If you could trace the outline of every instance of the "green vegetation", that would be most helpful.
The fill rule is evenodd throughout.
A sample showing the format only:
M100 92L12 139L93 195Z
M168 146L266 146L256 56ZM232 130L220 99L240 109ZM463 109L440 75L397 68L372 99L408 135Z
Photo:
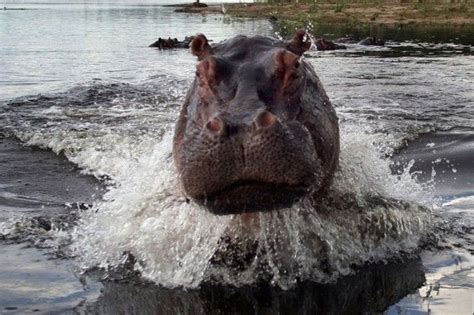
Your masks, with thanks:
M343 11L346 7L347 5L346 1L341 1L335 5L334 12L338 13Z
M416 37L421 38L435 34L440 40L448 40L462 36L464 41L470 41L464 38L465 33L474 38L474 5L470 5L468 0L335 0L271 0L265 1L257 0L257 3L235 4L226 4L228 18L232 20L249 17L268 18L274 25L276 30L283 36L291 36L295 30L304 28L311 31L315 34L330 34L335 37L347 34L353 34L359 37L374 36L381 38L388 36L395 39L404 40L400 34L412 34L417 33ZM221 13L221 7L212 5L207 8L201 8L195 13Z
M412 5L421 4L446 5L453 4L467 4L471 2L471 0L346 0L346 2L353 4L363 4L367 5L382 4L399 5L414 4ZM341 0L255 0L254 3L275 4L336 4L341 2Z
M274 19L290 20L294 22L310 19L314 22L322 19L326 22L341 23L357 22L364 23L389 24L393 25L400 24L417 23L428 24L432 23L437 24L474 24L474 5L468 5L469 0L343 0L273 0L263 1L257 0L256 4L236 4L230 6L228 12L233 15L244 17L270 17Z

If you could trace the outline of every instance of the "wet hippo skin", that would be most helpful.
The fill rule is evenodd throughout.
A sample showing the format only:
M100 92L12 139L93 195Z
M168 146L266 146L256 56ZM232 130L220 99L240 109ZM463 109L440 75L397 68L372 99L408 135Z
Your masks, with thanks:
M160 38L153 43L148 46L150 47L159 48L159 50L163 50L179 48L185 48L185 49L189 48L189 46L194 37L195 36L186 36L184 40L180 41L176 38L170 39L172 38L165 39L160 37Z
M317 50L321 51L334 50L342 49L346 49L346 46L338 44L335 43L329 40L327 40L323 38L316 40L315 43Z
M386 264L371 265L363 268L359 273L343 278L334 283L322 284L307 282L299 284L296 288L287 291L267 286L237 288L225 286L203 286L198 290L172 290L139 281L108 281L104 283L104 288L101 295L94 304L77 306L74 311L79 311L85 307L92 314L184 314L303 314L380 314L389 306L398 301L407 294L412 293L424 283L425 277L422 264L418 259L412 259L404 263L394 262Z
M311 45L311 41L304 31L299 31L290 42L260 36L252 37L238 36L210 47L205 35L200 34L191 42L191 51L198 59L195 79L187 95L175 129L173 148L174 158L184 193L216 213L227 213L275 209L290 205L303 196L322 196L330 184L339 157L339 129L336 114L313 68L301 56Z
M368 37L358 42L359 45L370 46L383 46L385 45L385 41L383 39L379 39L375 37Z

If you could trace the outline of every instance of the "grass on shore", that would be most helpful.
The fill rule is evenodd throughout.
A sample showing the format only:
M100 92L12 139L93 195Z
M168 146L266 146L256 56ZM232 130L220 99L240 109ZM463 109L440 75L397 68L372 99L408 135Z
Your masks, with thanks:
M409 24L433 24L474 25L474 5L468 4L468 0L433 1L421 0L317 0L309 1L299 0L299 3L290 2L271 1L276 3L267 3L226 4L226 13L235 17L250 17L269 18L275 20L282 20L286 23L296 26L303 26L310 21L315 22L352 24L361 23L390 25ZM197 8L191 12L210 13L222 12L221 6L210 6L206 8Z

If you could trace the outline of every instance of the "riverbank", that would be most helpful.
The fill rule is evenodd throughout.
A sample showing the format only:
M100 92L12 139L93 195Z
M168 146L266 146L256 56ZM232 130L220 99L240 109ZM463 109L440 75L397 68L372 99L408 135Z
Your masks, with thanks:
M297 27L304 27L311 23L319 23L356 24L360 23L369 24L380 24L390 26L409 24L448 24L461 26L466 24L474 26L474 8L466 3L435 4L431 3L384 3L367 0L362 3L349 3L345 1L334 3L315 3L311 4L297 3L272 4L256 3L247 3L216 5L210 5L206 7L198 7L190 5L182 5L176 11L181 12L207 14L212 13L224 13L236 17L249 17L268 18L274 21L283 21L288 24Z

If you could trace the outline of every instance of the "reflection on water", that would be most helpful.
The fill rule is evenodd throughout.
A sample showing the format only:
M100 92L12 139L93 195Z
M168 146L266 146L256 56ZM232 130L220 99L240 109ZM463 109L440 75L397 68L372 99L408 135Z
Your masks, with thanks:
M373 36L384 39L398 42L409 41L432 43L450 43L468 45L474 45L474 26L470 25L465 25L459 26L455 25L443 24L438 25L408 24L392 26L388 26L379 24L350 24L326 24L322 23L309 24L309 27L314 35L318 37L326 37L332 39L343 37L350 34L356 38L362 39L368 36ZM290 35L294 30L293 26L287 25L285 21L279 21L275 26L278 31L283 35Z
M466 56L474 55L474 51L471 46L451 44L442 44L422 43L404 42L400 43L389 41L383 47L367 49L366 47L355 44L345 44L347 48L346 50L340 50L329 52L333 55L347 57L368 57L385 58L408 57L430 57L434 58L439 57L452 57L465 55ZM428 63L430 61L424 61Z
M448 315L471 314L474 309L474 271L474 258L472 255L452 250L443 252L423 252L422 257L423 264L426 272L426 283L413 294L409 295L391 307L386 312L387 315L404 314L437 314Z
M300 284L295 290L284 291L269 287L252 288L204 287L199 290L192 290L186 291L161 288L154 285L141 282L105 282L103 291L96 302L85 307L87 312L102 314L116 314L122 312L140 314L290 314L353 314L380 313L404 296L415 291L425 281L423 269L420 260L413 260L403 263L392 263L385 265L370 266L356 275L347 277L329 285L309 283Z

